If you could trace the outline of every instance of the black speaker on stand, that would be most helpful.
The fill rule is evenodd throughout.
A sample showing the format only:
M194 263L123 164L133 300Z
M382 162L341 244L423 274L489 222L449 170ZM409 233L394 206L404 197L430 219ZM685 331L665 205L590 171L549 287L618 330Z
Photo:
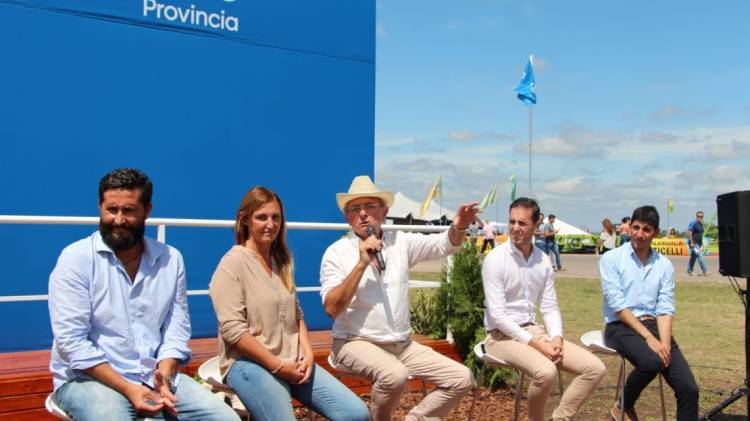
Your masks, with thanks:
M747 398L747 413L750 417L750 383L750 349L747 342L750 337L750 308L747 304L750 300L750 294L747 287L750 283L750 191L738 191L717 196L719 259L719 272L723 275L728 277L733 287L740 297L745 309L745 366L746 375L744 385L740 387L727 399L704 414L701 420L708 420L728 406L743 397ZM744 290L736 278L747 278Z

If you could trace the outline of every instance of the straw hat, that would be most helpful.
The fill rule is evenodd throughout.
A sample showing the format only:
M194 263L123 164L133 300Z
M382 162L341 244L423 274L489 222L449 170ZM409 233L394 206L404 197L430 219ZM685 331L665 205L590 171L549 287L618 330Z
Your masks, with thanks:
M339 209L340 209L343 213L347 203L357 198L370 197L381 199L386 207L390 208L392 206L394 199L394 195L392 192L384 191L380 191L379 189L367 175L362 175L354 178L347 193L337 193L336 198Z

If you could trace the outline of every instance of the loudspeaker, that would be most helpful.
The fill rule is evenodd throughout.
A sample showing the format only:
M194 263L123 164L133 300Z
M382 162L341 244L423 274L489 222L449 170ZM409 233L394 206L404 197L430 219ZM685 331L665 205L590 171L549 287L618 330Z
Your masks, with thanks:
M738 191L717 196L719 257L719 271L722 275L746 278L750 278L750 191Z

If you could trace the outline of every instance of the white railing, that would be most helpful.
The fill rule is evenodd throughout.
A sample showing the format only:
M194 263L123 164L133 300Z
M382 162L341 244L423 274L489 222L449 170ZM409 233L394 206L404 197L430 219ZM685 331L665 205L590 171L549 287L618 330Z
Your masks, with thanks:
M14 215L0 215L0 224L40 225L99 225L99 217L44 216ZM234 228L235 220L188 219L168 218L150 218L146 220L146 225L157 226L157 239L166 244L166 226L181 227L212 228ZM343 223L287 222L287 228L291 230L315 230L346 231L350 225ZM390 231L435 232L441 232L447 230L449 226L403 225L383 225L383 230ZM33 295L0 296L0 302L47 301L48 295ZM440 286L440 282L409 280L409 288L436 288ZM320 287L297 287L298 292L315 292L320 291ZM208 295L208 290L188 290L188 295ZM453 260L448 258L449 264Z

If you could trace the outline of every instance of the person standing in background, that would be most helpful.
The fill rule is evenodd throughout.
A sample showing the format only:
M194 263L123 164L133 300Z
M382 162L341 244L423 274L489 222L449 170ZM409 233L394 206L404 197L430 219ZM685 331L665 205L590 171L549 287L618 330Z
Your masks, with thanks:
M484 253L488 245L490 250L495 247L495 239L496 233L495 228L493 223L488 220L486 220L483 226L483 233L484 239L481 251L481 253Z
M614 226L611 221L606 217L602 222L602 227L603 227L598 244L601 254L604 254L609 251L616 247L616 231Z
M622 218L620 228L620 237L621 241L620 244L623 244L630 241L630 217L625 216L627 217Z
M696 219L689 224L687 236L688 236L688 246L690 253L690 259L688 263L687 273L689 276L693 276L693 271L696 259L698 260L702 273L698 276L705 276L709 273L702 252L704 227L703 222L704 214L701 210L696 213Z
M548 255L549 251L546 246L546 243L544 235L544 214L540 212L539 217L536 224L536 228L534 234L534 245L542 251L544 255Z
M557 217L551 213L548 218L548 223L544 225L544 234L547 250L552 252L555 257L555 265L556 271L563 271L561 264L559 249L555 237L559 230L555 230L554 223Z

